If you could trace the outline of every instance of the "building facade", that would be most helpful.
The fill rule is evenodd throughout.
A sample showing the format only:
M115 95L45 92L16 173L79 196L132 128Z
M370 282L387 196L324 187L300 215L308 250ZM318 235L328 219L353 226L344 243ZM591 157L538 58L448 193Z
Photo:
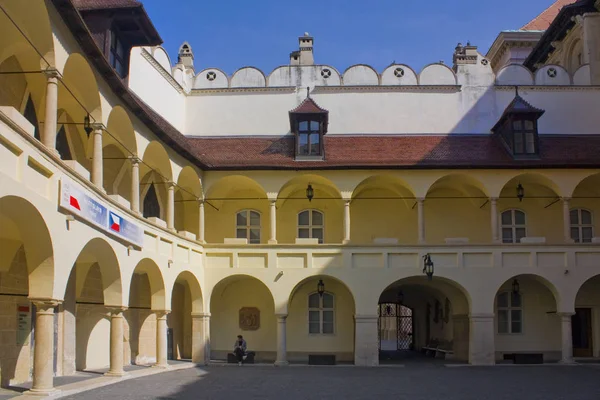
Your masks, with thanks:
M33 391L43 394L53 391L53 377L109 367L108 375L121 376L126 364L153 364L165 368L169 358L206 362L226 358L238 333L244 335L259 361L282 365L326 360L372 367L392 352L436 348L456 360L484 366L532 352L547 361L573 362L574 357L600 357L600 194L600 115L592 110L600 98L600 4L590 0L558 2L521 30L501 32L486 56L470 43L454 48L453 67L435 62L418 72L403 64L394 64L379 72L367 65L354 65L341 73L333 67L316 63L314 38L305 33L286 64L268 73L247 66L230 76L217 68L195 68L195 54L190 43L183 44L173 65L140 1L42 0L23 2L0 0L0 256L0 370L2 386L33 380Z

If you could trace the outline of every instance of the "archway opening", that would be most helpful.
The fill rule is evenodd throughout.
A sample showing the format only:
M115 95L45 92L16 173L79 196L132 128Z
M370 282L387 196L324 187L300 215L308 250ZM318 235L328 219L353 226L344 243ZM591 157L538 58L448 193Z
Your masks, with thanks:
M596 275L588 280L582 285L577 294L575 304L575 313L572 317L572 334L573 356L578 359L595 358L600 358L600 275Z
M210 329L211 345L211 359L220 360L225 360L232 351L237 335L242 335L247 342L248 351L255 352L255 362L274 362L276 358L277 339L275 310L273 297L268 287L262 282L256 278L244 275L235 275L220 281L213 290L211 297L210 309L211 315Z
M202 312L202 297L200 287L196 277L190 272L185 272L180 273L173 286L171 298L171 312L168 316L167 320L169 332L168 338L172 338L168 351L168 358L178 360L188 360L192 359L193 353L193 337L195 333L200 334L193 331L193 325L192 314Z
M381 293L377 307L378 315L378 335L380 363L401 363L417 361L440 362L468 362L470 337L469 320L470 301L464 289L453 281L435 276L430 282L426 277L419 276L402 279L391 284Z
M557 311L558 300L556 296L557 292L553 284L540 276L529 274L513 276L504 282L497 291L494 301L494 329L496 361L502 363L532 363L555 362L561 360L561 321Z
M328 363L333 362L337 364L354 363L355 327L354 323L355 305L354 297L350 290L344 283L337 279L329 276L322 275L308 278L297 284L291 294L288 304L288 310L286 334L287 352L288 361L292 363ZM318 292L322 282L322 295Z

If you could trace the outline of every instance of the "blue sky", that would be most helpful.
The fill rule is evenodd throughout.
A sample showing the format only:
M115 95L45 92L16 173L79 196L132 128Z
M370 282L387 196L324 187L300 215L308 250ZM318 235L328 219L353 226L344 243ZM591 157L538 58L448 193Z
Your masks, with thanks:
M341 71L354 64L362 63L371 65L380 72L393 61L406 64L418 70L430 63L442 60L451 65L453 50L457 43L471 41L484 55L500 31L519 28L547 8L555 0L508 0L498 1L476 0L431 0L427 1L387 0L304 0L300 1L280 0L257 0L253 1L227 0L143 0L146 9L162 37L172 62L176 62L177 51L181 43L187 40L194 50L196 72L208 67L222 68L229 75L242 66L255 66L268 73L276 67L289 63L289 53L298 47L297 37L307 31L315 38L315 63L330 65Z

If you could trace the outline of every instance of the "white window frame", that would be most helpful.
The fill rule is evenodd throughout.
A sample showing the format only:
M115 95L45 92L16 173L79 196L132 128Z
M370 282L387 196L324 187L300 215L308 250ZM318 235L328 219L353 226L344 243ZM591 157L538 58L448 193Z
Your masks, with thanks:
M262 214L258 210L252 209L243 209L236 212L235 217L235 237L238 238L237 233L239 229L245 229L246 233L245 240L247 238L248 244L260 244L262 239ZM258 229L259 235L258 242L252 243L251 240L250 233L252 229ZM238 225L237 218L240 213L246 213L246 226ZM251 212L257 213L259 217L259 225L251 225L251 221L250 214Z
M313 229L321 229L323 233L323 239L319 242L320 244L324 243L325 237L325 213L317 209L305 209L298 212L296 217L297 225L297 237L300 238L300 229L309 229L309 238L313 238ZM299 225L299 216L304 212L309 212L309 225ZM317 212L321 214L322 218L322 225L313 225L313 212Z
M320 335L331 336L336 334L336 315L335 309L336 301L334 293L328 292L324 292L324 296L319 296L318 292L313 292L308 294L307 301L308 309L307 318L308 330L308 334L312 336ZM328 311L332 312L333 317L332 319L333 329L331 333L323 333L323 326L324 322L323 315L324 311ZM311 311L315 312L319 312L319 333L310 333L310 313ZM331 308L323 308L323 299L326 294L332 297L333 304ZM316 295L319 299L319 308L310 308L310 299L312 295Z
M583 242L583 228L591 228L592 232L592 239L594 236L594 218L593 213L591 210L583 208L574 208L570 210L569 217L570 228L569 233L573 229L578 229L578 237L576 238L570 237L577 243L591 243L591 239L589 242ZM582 219L582 211L588 212L590 215L591 224L583 224ZM570 213L577 210L578 218L578 224L572 224Z
M503 244L510 244L521 243L516 238L516 230L521 228L525 229L525 237L527 237L527 216L525 211L515 208L505 210L500 213L501 239ZM523 213L525 220L525 224L521 225L516 224L515 212L519 212ZM511 236L511 242L504 242L504 234L503 236L504 229L509 229L509 227L512 231ZM509 211L511 215L511 224L507 225L503 224L502 219L503 215Z
M506 290L498 293L496 297L496 333L500 335L520 335L524 334L524 304L523 293L519 291L520 300L521 304L519 308L512 305L512 296L513 294L511 290ZM512 332L512 311L521 311L521 328L519 332ZM507 318L508 328L507 332L500 332L499 315L499 311L507 311ZM498 304L498 299L501 294L506 294L508 299L508 307L500 307Z

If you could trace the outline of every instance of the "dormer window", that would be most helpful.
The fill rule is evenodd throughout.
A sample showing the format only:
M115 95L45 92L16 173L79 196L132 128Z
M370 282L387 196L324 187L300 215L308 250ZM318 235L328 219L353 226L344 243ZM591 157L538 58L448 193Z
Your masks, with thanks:
M515 98L509 105L492 131L500 136L505 145L514 157L528 157L539 155L538 120L544 113L544 110L538 109L527 102L517 94Z
M295 109L289 112L290 122L290 130L295 136L295 157L299 160L322 160L325 154L325 150L323 136L327 133L328 119L328 111L318 106L314 100L308 95L307 98Z
M117 33L113 30L111 33L111 40L109 60L110 64L122 78L125 77L125 66L126 64L124 46Z

